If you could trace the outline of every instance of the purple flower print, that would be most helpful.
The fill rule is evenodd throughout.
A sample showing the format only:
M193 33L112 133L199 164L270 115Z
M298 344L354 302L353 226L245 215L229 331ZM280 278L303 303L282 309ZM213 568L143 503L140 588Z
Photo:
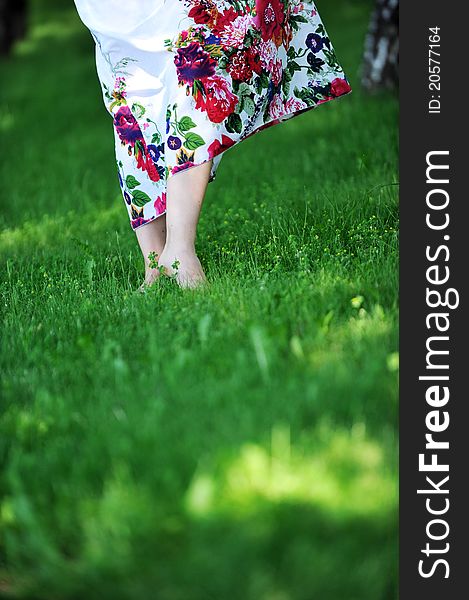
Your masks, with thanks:
M187 47L178 48L174 61L177 69L178 78L180 83L185 83L192 85L196 79L200 80L214 75L217 62L203 49L201 45L195 42L191 42Z
M147 150L152 160L155 164L157 163L160 157L160 153L159 149L156 145L152 144L151 144L147 146Z
M131 112L129 106L121 106L115 115L114 120L114 125L121 141L130 145L133 146L137 140L143 140L143 136L139 126L135 118Z
M306 45L313 53L317 53L321 51L324 45L324 43L323 38L319 35L315 33L310 33L306 38L306 42L305 40Z
M167 140L168 147L172 150L176 150L180 148L182 144L181 140L179 137L173 136L169 136Z

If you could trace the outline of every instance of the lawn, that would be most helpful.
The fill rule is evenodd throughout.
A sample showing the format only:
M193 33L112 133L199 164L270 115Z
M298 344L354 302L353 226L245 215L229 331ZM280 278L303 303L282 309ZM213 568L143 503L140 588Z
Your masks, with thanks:
M143 265L119 190L114 162L112 123L103 105L94 68L92 40L79 21L70 2L34 0L30 36L18 45L12 58L0 63L1 206L0 225L1 330L0 365L0 595L41 600L395 600L397 596L397 535L398 217L397 98L389 93L368 97L360 90L358 69L371 2L336 0L318 5L354 91L351 95L250 138L226 154L207 195L199 229L198 250L211 284L204 291L182 291L167 279L144 295L134 293L142 278Z

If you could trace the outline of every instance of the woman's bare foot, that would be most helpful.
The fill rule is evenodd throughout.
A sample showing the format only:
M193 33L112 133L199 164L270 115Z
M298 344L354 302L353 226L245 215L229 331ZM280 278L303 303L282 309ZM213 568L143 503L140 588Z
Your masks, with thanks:
M197 225L211 169L211 160L202 164L178 173L168 179L167 185L168 197L166 214L136 230L138 240L145 262L145 281L138 291L145 291L147 287L153 285L161 274L174 278L181 288L196 288L207 282L206 278L199 260L195 252L195 242ZM156 261L150 258L160 253Z
M145 276L144 281L138 289L138 292L145 292L147 288L154 284L160 274L158 263L159 254L162 252L166 242L166 215L162 216L136 230L137 238L144 259L145 271Z
M206 278L199 260L195 252L196 231L200 213L211 169L211 161L199 165L182 171L169 178L167 186L168 192L166 220L166 244L159 260L159 264L166 275L173 277L181 288L197 288L206 282Z
M199 259L193 250L184 250L177 252L165 248L158 262L161 273L173 278L181 288L194 289L199 287L207 282L206 277Z
M138 287L138 292L144 293L148 288L152 286L161 274L160 268L152 269L146 265L145 268L145 277L143 283Z
M147 257L144 257L145 269L145 276L144 280L137 290L138 292L143 293L156 282L162 273L162 269L158 266L158 254L152 250Z

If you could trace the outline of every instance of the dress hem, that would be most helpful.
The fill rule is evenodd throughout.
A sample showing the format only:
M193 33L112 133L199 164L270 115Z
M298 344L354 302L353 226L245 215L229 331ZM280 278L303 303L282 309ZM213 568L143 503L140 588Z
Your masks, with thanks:
M165 192L167 193L167 183L169 179L179 174L200 166L212 160L218 156L221 163L221 156L245 140L272 126L280 124L290 120L305 113L313 110L333 100L337 100L352 93L352 88L336 96L332 96L321 101L313 105L300 109L293 110L284 114L277 118L271 120L259 125L251 132L247 135L238 139L231 145L222 149L210 158L173 173L169 172L166 181L166 188ZM152 217L134 228L132 227L133 231L145 226L162 216L166 214L166 210ZM215 180L218 167L218 163L211 173L208 182L209 183Z

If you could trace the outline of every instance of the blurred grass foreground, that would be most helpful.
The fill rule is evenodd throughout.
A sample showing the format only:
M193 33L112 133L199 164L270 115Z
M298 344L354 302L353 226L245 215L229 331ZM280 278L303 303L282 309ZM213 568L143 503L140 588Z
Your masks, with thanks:
M331 0L318 5L355 92L350 96L260 134L226 156L209 191L200 226L199 251L212 285L204 291L184 293L166 281L145 295L134 295L144 267L120 197L114 165L112 126L103 106L94 67L92 39L78 21L72 2L33 1L30 33L0 65L1 206L0 227L1 284L0 591L4 598L106 600L394 600L397 596L397 192L397 99L389 93L368 97L359 90L358 70L371 2Z

